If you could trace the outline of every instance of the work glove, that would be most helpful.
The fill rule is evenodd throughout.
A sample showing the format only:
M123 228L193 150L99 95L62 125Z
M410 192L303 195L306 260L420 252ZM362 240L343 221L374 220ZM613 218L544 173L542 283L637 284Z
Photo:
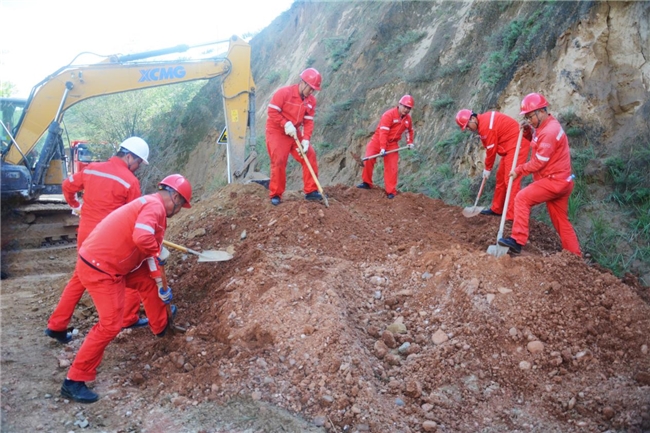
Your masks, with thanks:
M170 254L169 250L166 247L162 246L161 251L158 257L157 258L157 262L159 267L165 266L167 264L167 260Z
M306 153L309 148L309 144L310 144L309 140L302 140L302 142L301 143L303 152Z
M167 287L166 291L162 286L158 290L158 295L161 300L166 304L169 304L172 300L173 298L172 291L171 287Z
M380 149L379 156L381 157L385 156L386 152L386 149Z
M78 216L82 215L81 214L82 203L78 207L72 208L72 214Z
M407 146L407 148L412 150L414 148L414 144L412 143L408 143Z
M483 173L483 179L488 179L491 173L491 171L489 170L485 170L484 168Z
M292 123L291 121L287 121L284 126L285 132L285 134L294 138L298 137L297 136L297 131L295 127Z
M530 141L532 140L533 136L533 129L531 125L527 123L524 125L522 125L523 131L523 137Z

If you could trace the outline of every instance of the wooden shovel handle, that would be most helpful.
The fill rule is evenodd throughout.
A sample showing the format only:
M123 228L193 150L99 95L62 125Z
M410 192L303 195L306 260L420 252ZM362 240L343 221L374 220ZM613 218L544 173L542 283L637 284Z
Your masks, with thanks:
M401 151L408 148L408 146L404 146L406 147L402 147L385 152L384 156L385 155ZM381 153L369 156L362 158L362 161L364 161L375 158L376 158L382 155L380 154Z
M299 153L305 162L311 174L319 192L323 198L326 207L329 207L327 199L318 179L305 153L302 148L300 141L295 137L294 137L297 147Z
M511 194L512 186L514 180L513 177L509 176L509 180L501 219L500 224L499 230L497 236L497 244L498 246L498 241L503 235L508 206ZM511 170L508 175L517 167L519 153L524 132L523 127L520 126L520 129L517 143Z
M182 246L171 242L166 240L163 240L163 244L168 247L179 250L186 253L190 253L189 252L188 248Z

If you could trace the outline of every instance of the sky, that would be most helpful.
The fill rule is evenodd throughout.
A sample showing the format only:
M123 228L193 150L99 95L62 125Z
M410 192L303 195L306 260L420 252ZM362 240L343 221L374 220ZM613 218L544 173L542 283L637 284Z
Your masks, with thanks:
M289 9L294 0L182 0L178 1L126 0L93 1L89 0L0 0L0 14L3 18L2 30L4 35L0 38L0 82L11 82L15 87L12 97L28 97L33 86L61 67L71 62L76 55L82 52L90 52L105 56L115 54L128 54L171 47L184 44L192 46L227 39L234 34L242 37L246 34L258 32L266 27L283 12ZM84 55L75 64L97 63L103 59L92 55ZM225 44L222 51L228 50Z

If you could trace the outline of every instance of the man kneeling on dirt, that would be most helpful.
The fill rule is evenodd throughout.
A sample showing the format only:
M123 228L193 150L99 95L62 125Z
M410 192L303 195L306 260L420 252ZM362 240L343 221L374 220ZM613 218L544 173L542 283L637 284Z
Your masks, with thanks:
M91 403L97 401L98 395L86 387L85 381L94 381L106 347L122 329L125 301L125 290L127 286L138 290L151 321L157 296L165 303L171 302L171 289L162 287L159 292L152 283L147 258L159 257L168 219L178 213L182 207L191 208L192 185L181 175L175 174L166 177L159 183L157 192L139 198L115 210L97 225L79 249L76 271L80 280L92 298L99 316L99 322L94 325L86 337L74 360L61 388L61 395L81 403ZM165 327L158 334L165 334Z

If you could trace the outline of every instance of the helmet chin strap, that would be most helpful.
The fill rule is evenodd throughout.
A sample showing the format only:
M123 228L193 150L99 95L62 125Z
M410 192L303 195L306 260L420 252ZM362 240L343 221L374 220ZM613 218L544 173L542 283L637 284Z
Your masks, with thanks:
M172 191L168 189L165 189L166 192L168 192L171 200L174 205L171 215L168 212L167 215L168 218L176 214L178 208L179 210L182 206L182 204L180 205L177 204L173 198Z

